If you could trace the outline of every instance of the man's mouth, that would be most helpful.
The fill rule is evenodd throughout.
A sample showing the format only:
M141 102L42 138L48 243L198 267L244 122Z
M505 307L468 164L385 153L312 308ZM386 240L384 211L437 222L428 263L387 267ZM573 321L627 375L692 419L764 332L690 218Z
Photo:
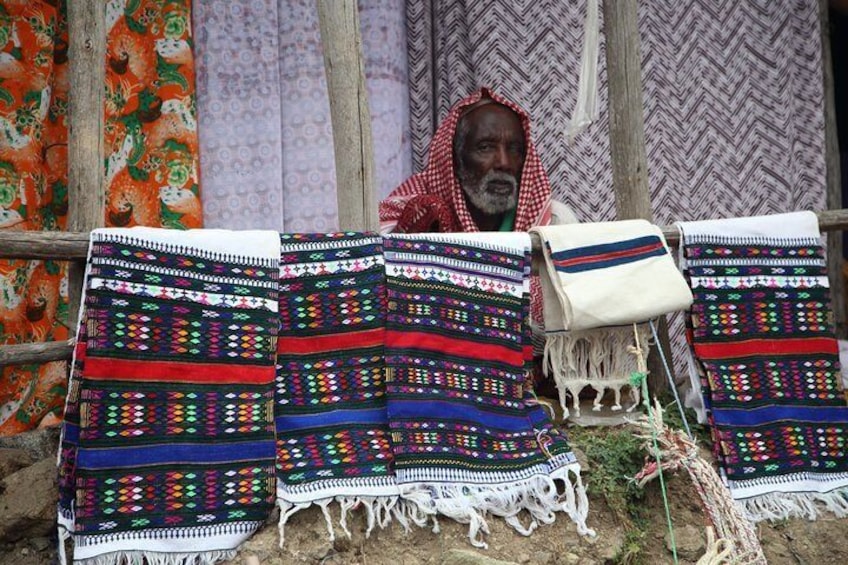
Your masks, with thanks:
M489 192L501 195L506 195L511 194L514 190L514 184L507 181L501 180L492 180L487 183L487 188Z

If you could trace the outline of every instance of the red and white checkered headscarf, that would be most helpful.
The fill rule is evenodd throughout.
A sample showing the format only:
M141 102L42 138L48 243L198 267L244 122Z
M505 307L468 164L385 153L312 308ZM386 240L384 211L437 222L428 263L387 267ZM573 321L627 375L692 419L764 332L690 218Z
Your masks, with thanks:
M430 144L428 164L423 171L412 176L393 191L378 207L382 233L394 231L408 204L413 200L423 196L429 197L426 206L433 206L432 200L442 206L432 213L441 219L438 223L441 231L479 232L467 208L464 195L454 169L453 152L453 142L458 122L468 108L488 98L511 109L520 117L525 136L526 155L521 177L513 231L526 231L533 226L550 224L551 214L551 190L548 178L531 139L529 117L519 106L486 88L481 88L456 104L439 126Z

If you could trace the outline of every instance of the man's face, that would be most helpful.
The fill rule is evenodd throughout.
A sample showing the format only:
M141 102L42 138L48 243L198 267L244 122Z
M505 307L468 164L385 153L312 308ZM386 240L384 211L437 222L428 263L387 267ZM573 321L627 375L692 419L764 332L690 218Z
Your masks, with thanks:
M525 136L519 117L511 109L499 104L491 103L476 108L464 116L458 130L465 128L467 133L464 140L459 140L457 159L457 177L469 203L485 215L501 214L516 207L521 174L525 158Z

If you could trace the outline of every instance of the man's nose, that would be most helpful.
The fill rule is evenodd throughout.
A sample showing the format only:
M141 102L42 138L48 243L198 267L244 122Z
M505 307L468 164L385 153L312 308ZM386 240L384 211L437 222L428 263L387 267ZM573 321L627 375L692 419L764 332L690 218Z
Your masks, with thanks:
M496 149L494 168L497 170L514 173L518 165L517 161L507 146L503 144L499 144Z

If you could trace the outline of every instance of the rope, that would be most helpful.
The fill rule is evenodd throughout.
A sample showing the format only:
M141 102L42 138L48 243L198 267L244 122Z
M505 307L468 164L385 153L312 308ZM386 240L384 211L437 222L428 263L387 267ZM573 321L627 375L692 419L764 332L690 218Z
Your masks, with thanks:
M684 408L678 393L677 387L671 372L670 367L660 340L653 320L649 320L649 324L656 347L663 365L669 386L674 396L686 433L690 439L694 439L687 419L685 413Z
M652 418L644 425L651 428L650 433L640 436L662 445L662 461L657 457L658 464L649 463L635 476L639 487L661 474L662 470L686 469L701 500L701 505L712 526L707 531L708 545L706 554L698 561L698 565L716 565L727 563L746 565L762 565L767 563L754 527L749 520L742 515L711 464L699 456L695 442L679 430L674 430L663 424L661 407L657 401L655 409L656 418ZM711 535L712 527L716 531ZM654 442L654 450L658 448Z
M654 423L654 415L650 404L647 383L647 366L640 343L637 325L633 324L635 346L628 347L628 351L636 356L637 364L637 371L631 374L631 383L635 386L640 386L642 393L642 401L647 410L649 422L651 423L653 448L657 464L657 469L670 538L673 557L675 565L679 563L673 526L666 488L662 471L661 451L659 450L657 429Z

